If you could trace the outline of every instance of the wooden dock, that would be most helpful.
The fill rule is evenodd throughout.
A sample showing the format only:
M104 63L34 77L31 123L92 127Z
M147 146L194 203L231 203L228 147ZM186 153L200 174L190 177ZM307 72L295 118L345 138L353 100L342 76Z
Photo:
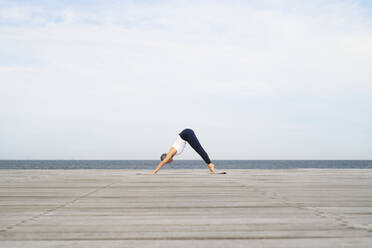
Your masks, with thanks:
M91 248L112 247L211 247L215 248L248 247L307 247L311 248L324 247L372 247L372 170L364 169L296 169L294 170L228 170L226 175L211 175L205 170L162 170L156 175L137 175L144 171L124 170L0 170L0 248L19 247L25 248L36 247L87 247Z

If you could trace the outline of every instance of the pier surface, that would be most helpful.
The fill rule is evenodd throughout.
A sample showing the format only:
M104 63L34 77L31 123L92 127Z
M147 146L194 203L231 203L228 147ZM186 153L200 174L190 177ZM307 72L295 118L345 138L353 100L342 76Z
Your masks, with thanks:
M228 170L226 175L211 175L205 170L162 170L156 175L137 174L146 171L124 170L0 170L0 247L21 247L25 248L38 247L87 247L91 248L132 247L193 247L230 247L312 247L372 247L372 170L364 169L296 169L292 170Z

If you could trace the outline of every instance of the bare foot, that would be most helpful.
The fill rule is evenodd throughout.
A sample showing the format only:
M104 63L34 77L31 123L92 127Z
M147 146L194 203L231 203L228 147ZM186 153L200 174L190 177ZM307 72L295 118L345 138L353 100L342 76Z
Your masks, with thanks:
M208 165L209 169L211 173L215 173L214 167L216 166L212 163L211 163L209 164Z

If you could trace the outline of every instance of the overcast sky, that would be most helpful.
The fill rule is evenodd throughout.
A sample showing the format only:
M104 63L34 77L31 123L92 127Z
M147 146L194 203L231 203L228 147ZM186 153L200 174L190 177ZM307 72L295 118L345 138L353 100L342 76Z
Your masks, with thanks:
M178 133L187 127L193 128L212 159L372 159L372 8L368 1L348 0L330 0L294 1L288 0L210 1L7 1L0 0L0 159L156 159L172 145ZM180 159L199 159L197 154L188 146Z

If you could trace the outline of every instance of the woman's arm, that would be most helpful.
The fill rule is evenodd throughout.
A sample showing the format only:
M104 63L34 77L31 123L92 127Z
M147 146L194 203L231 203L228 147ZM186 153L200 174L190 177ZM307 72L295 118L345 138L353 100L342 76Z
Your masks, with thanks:
M173 161L173 157L177 152L177 150L175 148L171 147L167 155L164 159L165 160L162 160L156 168L152 173L152 174L156 174L166 163Z

